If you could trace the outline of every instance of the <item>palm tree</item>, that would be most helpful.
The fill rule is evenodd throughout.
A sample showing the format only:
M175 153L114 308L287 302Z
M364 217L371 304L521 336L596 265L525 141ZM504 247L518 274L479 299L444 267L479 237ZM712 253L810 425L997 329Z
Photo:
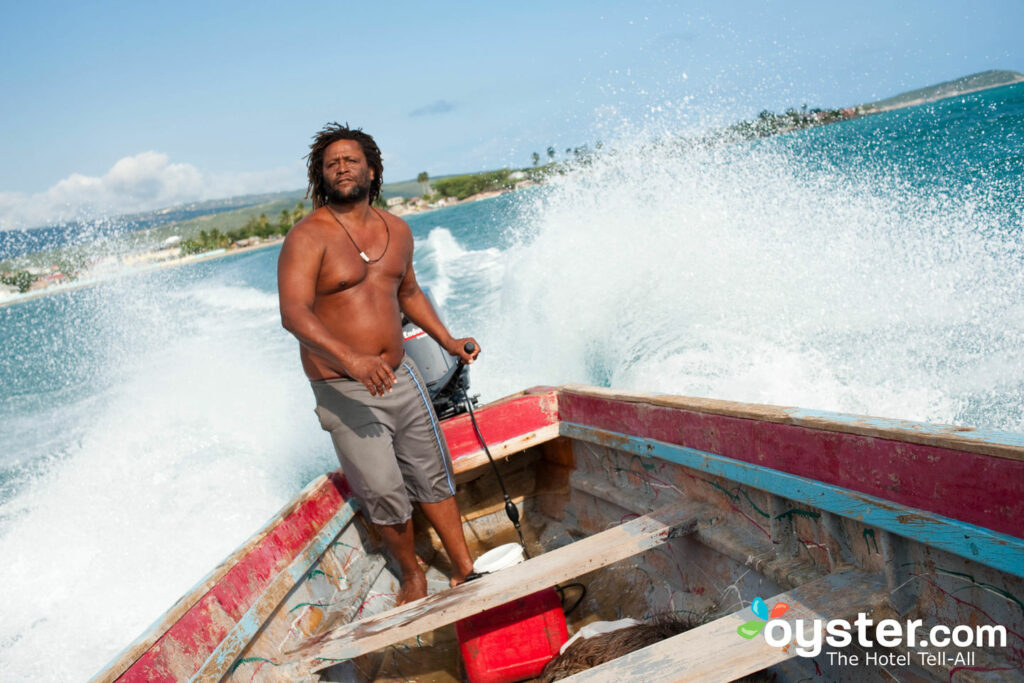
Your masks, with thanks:
M539 164L540 158L539 154L535 152L533 152L531 156L533 166L537 166Z
M291 221L292 213L287 209L283 209L279 217L277 225L274 227L277 229L267 232L274 232L277 234L286 234L294 222ZM269 235L263 234L259 237L266 237Z
M547 155L550 161L553 161L556 153L555 149L552 145L547 148Z
M417 177L417 182L421 184L422 192L423 196L424 195L428 194L429 188L429 174L425 171L419 173Z

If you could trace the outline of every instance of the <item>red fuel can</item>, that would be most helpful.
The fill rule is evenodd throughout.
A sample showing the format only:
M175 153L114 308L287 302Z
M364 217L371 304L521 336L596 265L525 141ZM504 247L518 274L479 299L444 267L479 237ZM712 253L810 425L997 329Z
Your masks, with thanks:
M508 683L538 676L547 662L559 653L560 646L569 638L559 595L553 587L544 590L456 622L456 630L469 683Z

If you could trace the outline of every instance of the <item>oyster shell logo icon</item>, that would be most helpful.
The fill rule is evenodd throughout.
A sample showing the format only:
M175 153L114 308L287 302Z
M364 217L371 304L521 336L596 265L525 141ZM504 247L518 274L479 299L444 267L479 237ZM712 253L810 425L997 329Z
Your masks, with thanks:
M768 621L782 616L789 610L789 604L781 602L775 604L770 610L764 600L760 597L755 597L751 604L751 608L754 614L758 619L748 621L738 627L737 631L739 635L748 640L753 638L761 632Z

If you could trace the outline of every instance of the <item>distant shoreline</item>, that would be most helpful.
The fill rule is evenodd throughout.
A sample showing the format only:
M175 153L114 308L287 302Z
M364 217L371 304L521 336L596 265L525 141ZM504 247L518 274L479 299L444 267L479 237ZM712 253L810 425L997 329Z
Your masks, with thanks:
M979 92L1015 85L1024 82L1024 77L1016 80L989 85L984 85L934 97L924 97L918 98L902 103L879 107L875 106L866 113L870 114L881 113L937 102Z
M906 92L854 107L869 113L887 112L909 107L918 106L988 90L1015 85L1024 82L1024 74L1015 71L1003 70L990 70Z
M836 110L808 109L805 104L801 111L790 108L780 115L764 110L754 121L742 121L726 129L744 139L754 139L929 104L1024 82L1024 74L1003 70L992 70L910 91L871 103ZM22 268L14 273L4 273L4 283L9 289L30 286L17 278L32 277L29 284L45 279L51 282L30 291L0 295L0 308L99 284L120 278L172 267L177 267L280 244L288 223L296 221L295 217L283 224L276 240L265 236L259 244L245 244L241 239L225 248L179 256L153 248L130 259L121 256L122 266L100 274L70 280L78 270L50 265L50 272ZM428 197L418 196L407 199L397 196L387 210L399 217L424 213L491 198L544 182L543 172L538 178L535 168L512 172L508 170L444 177L437 182L453 185ZM502 174L498 184L493 177L486 179L490 186L482 191L479 184L475 187L476 193L459 200L458 196L467 195L465 180ZM175 251L192 251L224 244L219 239L210 244L203 235L203 240ZM151 261L143 265L124 264L124 260ZM590 151L585 147L573 150L578 156L582 149L584 158ZM247 240L261 239L249 231ZM215 201L220 204L238 200L228 199ZM165 209L151 214L165 213L173 209ZM266 216L260 213L260 219L266 224ZM534 154L535 167L540 155ZM553 160L553 150L549 149L549 155Z
M0 308L27 302L44 297L81 289L98 285L122 278L165 269L209 261L233 255L281 245L285 241L281 238L264 241L257 245L240 246L204 252L182 257L174 258L138 267L129 266L107 275L85 278L42 288L37 290L13 295L0 300ZM490 199L516 190L510 189L497 191L486 191L443 207L418 208L410 207L402 213L394 212L395 216L416 215L468 203Z
M165 269L210 261L229 256L281 245L284 239L278 239L255 245L206 252L138 267L127 267L108 275L82 279L14 295L0 300L0 308L7 306L23 303L45 297L95 286L123 278Z
M498 190L489 190L475 194L462 200L454 199L440 206L431 206L428 204L416 204L410 205L406 204L390 207L386 210L399 218L409 215L415 215L426 213L464 204L490 199L519 190L530 186L525 186L514 188L506 188Z

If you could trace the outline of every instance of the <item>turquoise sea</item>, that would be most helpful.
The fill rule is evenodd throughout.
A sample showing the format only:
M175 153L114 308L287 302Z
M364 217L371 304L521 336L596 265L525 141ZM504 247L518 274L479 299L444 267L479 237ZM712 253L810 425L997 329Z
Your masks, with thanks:
M584 383L1024 432L1024 84L754 142L699 147L668 128L624 129L595 156L544 187L411 217L419 281L431 288L453 333L478 337L484 352L472 372L473 389L484 402L536 384ZM276 247L152 273L0 308L0 603L0 670L5 680L83 680L98 670L317 474L337 466L330 444L313 415L312 395L299 366L297 345L279 324L275 285Z

